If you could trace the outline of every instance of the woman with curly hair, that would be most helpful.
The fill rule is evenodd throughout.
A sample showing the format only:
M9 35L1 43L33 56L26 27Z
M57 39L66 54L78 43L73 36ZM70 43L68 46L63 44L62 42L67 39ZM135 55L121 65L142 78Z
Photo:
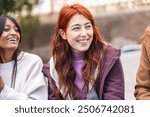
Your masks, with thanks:
M55 32L52 38L51 42L52 52L52 56L49 63L45 64L43 68L43 73L48 77L49 83L49 99L60 99L83 100L87 99L92 100L120 100L124 99L124 77L122 67L120 60L120 50L115 49L109 44L104 41L104 38L98 29L92 15L88 9L83 6L79 4L72 4L71 6L67 5L62 8L59 14L58 20Z

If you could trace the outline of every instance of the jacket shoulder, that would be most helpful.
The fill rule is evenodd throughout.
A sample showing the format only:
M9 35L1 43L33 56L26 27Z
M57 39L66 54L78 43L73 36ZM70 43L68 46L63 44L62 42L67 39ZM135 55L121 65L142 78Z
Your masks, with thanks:
M114 57L117 58L119 58L121 55L121 50L113 47L113 46L109 44L109 45L106 46L105 57L106 60L109 60Z
M150 25L148 25L140 39L141 42L145 41L143 42L146 43L149 41L150 43Z

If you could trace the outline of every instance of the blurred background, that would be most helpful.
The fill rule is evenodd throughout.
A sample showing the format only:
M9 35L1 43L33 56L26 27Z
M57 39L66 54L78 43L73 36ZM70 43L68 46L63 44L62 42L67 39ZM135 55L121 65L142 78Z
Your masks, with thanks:
M58 15L60 8L65 4L79 3L83 5L89 9L93 15L95 19L97 24L101 29L108 42L109 42L115 47L121 50L122 54L121 55L121 59L125 75L125 85L126 99L134 99L134 89L136 73L138 68L140 57L140 53L141 47L139 39L148 25L150 24L150 0L0 0L0 15L10 15L16 18L20 25L22 29L23 33L23 39L20 48L26 51L34 53L40 56L45 64L47 63L51 55L50 53L49 42L52 34L54 30Z

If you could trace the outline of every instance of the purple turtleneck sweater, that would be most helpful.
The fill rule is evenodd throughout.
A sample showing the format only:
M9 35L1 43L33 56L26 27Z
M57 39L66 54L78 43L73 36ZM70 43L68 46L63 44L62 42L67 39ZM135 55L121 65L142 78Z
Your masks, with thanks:
M86 52L82 52L72 51L72 55L73 65L74 68L76 73L76 77L75 82L74 82L76 86L77 86L80 91L80 97L83 98L84 98L86 94L85 95L85 91L82 91L83 86L84 82L84 80L82 78L82 72L81 74L82 69L81 71L82 67L84 58L84 53Z

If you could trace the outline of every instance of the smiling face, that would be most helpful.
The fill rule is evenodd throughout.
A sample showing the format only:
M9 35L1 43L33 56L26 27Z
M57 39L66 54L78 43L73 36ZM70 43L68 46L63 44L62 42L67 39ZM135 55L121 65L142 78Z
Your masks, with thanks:
M60 33L63 39L67 40L69 44L72 48L74 50L78 52L83 52L88 50L92 42L93 38L93 28L91 23L90 20L89 20L84 16L80 14L77 14L73 16L69 22L68 25L66 32L65 32L61 30Z
M9 19L7 17L6 21L2 35L0 37L0 47L1 51L10 50L11 50L15 51L17 48L19 44L20 40L20 34L19 34L17 26Z

